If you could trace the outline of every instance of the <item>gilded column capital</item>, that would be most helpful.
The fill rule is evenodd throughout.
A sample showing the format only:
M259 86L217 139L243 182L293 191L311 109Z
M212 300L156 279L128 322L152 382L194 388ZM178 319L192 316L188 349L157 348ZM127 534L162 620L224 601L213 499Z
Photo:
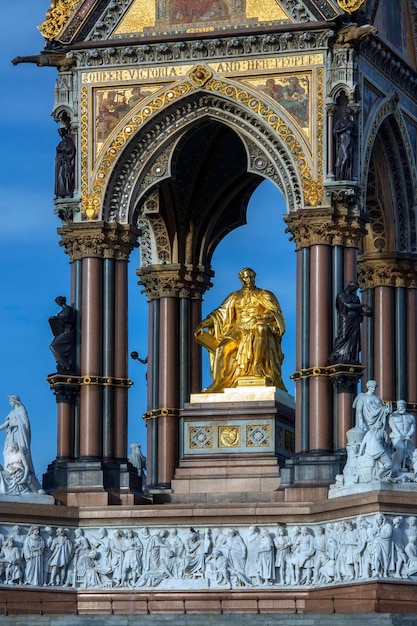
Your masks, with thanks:
M413 255L383 254L377 253L367 253L359 256L358 263L358 279L362 290L381 286L417 288L417 258Z
M89 257L102 258L108 258L118 260L128 260L130 254L133 248L138 246L139 230L129 225L124 225L116 223L78 223L66 225L58 229L58 233L61 237L59 245L65 247L65 252L70 256L71 262Z
M136 271L140 279L137 285L142 285L149 301L165 297L173 297L182 298L201 299L206 290L212 286L211 279L214 274L212 271L201 266L186 265L180 264L173 264L169 265L150 265Z

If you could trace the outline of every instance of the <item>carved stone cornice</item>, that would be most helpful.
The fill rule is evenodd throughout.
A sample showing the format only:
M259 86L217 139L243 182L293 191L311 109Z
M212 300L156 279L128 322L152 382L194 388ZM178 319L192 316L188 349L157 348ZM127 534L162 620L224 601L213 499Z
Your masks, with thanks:
M417 98L417 73L401 57L397 56L393 50L388 48L381 40L370 40L364 42L361 49L361 54L382 73L386 76L394 88L399 87L413 98Z
M247 56L257 56L264 54L272 54L285 51L289 53L305 52L312 52L327 48L329 42L334 36L334 31L330 29L310 30L301 27L299 30L277 31L272 34L253 34L221 36L211 39L207 38L201 39L168 40L162 44L149 42L145 44L117 45L117 40L113 40L111 46L106 42L97 41L96 47L80 51L74 49L71 53L80 69L90 69L95 67L118 66L125 66L129 64L145 63L149 65L185 60L204 61L211 59L222 59L233 58L240 54Z
M361 289L368 289L381 286L402 287L417 289L417 255L395 255L397 254L384 255L377 253L361 254L358 259L358 278Z
M139 231L135 227L128 225L123 225L116 223L81 223L66 225L58 229L58 233L61 237L60 245L65 247L65 252L70 255L71 262L89 257L104 258L119 260L128 260L132 249L138 246Z
M351 207L350 201L340 198L333 207L314 209L305 209L285 215L284 220L287 225L286 232L292 233L290 240L296 241L296 250L314 245L334 245L350 247L358 247L361 239L365 234L366 217L357 207L355 202Z
M212 271L201 266L194 266L178 264L156 266L156 265L144 267L136 272L140 279L138 284L143 286L148 299L151 300L167 297L201 299L206 290L212 286L211 279L214 274Z

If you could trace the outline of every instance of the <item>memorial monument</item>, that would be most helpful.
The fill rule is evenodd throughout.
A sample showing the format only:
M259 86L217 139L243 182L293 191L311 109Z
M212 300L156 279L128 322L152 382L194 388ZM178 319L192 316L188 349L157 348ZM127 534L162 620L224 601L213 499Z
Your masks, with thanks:
M54 498L55 505L7 504L1 507L0 612L72 616L82 625L84 615L118 614L131 623L139 615L158 625L159 614L175 614L181 623L193 623L191 612L214 624L251 622L292 623L304 612L323 624L406 624L417 611L417 496L415 443L417 323L416 143L417 139L416 3L375 0L232 0L193 2L186 0L53 0L40 30L46 42L42 53L13 60L57 68L53 113L63 141L57 161L55 212L60 220L58 235L72 267L68 301L56 301L71 317L72 351L65 352L55 322L51 324L56 371L46 377L57 402L58 442L42 481L44 490ZM284 197L287 210L282 219L295 248L297 291L293 398L282 375L285 298L255 286L255 271L245 267L240 274L242 286L206 317L202 314L202 298L216 279L211 264L216 246L230 231L245 224L248 200L263 180L271 181ZM140 247L139 285L146 294L148 313L146 485L137 449L128 456L128 265ZM212 384L205 390L202 384L202 349L196 339L211 351Z

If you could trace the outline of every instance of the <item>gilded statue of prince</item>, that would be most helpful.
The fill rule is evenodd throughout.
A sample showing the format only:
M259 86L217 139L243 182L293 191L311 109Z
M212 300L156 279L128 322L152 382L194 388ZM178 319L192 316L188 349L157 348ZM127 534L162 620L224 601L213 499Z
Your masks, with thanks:
M278 300L271 292L255 286L256 272L250 268L244 268L238 273L242 288L230 294L218 308L213 311L200 323L195 332L195 339L210 351L210 373L212 377L212 384L207 388L206 392L221 392L224 388L237 387L239 378L248 377L258 378L260 384L276 387L286 391L281 374L283 358L281 339L285 331L285 322Z

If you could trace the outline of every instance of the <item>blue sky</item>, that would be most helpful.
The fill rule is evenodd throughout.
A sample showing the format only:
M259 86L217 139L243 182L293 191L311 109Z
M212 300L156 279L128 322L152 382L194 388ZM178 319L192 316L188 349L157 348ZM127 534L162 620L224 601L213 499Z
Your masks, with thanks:
M28 411L32 429L32 454L36 472L39 478L56 455L56 404L45 378L56 367L48 346L52 338L47 318L58 312L54 299L58 295L69 295L69 265L56 232L61 222L54 213L53 197L55 148L59 140L58 127L51 116L56 69L29 64L11 65L13 57L37 54L44 48L44 41L36 27L43 22L50 0L20 0L3 3L1 14L0 80L3 114L0 121L2 144L2 175L0 179L0 275L2 295L0 302L0 424L10 410L6 396L13 394L20 396ZM283 342L285 358L283 372L285 383L291 394L294 388L289 376L294 371L295 327L295 263L294 244L289 242L282 217L285 207L281 194L269 183L264 183L254 192L248 211L248 224L231 233L218 247L213 258L214 286L204 297L203 315L218 306L227 294L240 287L237 274L242 267L251 266L257 273L257 284L274 292L280 301L288 326ZM145 357L147 349L147 304L145 295L140 293L135 272L139 264L139 253L136 249L131 256L130 268L129 351L135 350ZM129 442L137 441L145 447L145 426L141 418L146 409L145 367L131 360L129 376L135 382L129 393ZM0 431L0 451L3 446L4 434ZM206 373L203 385L210 382Z

